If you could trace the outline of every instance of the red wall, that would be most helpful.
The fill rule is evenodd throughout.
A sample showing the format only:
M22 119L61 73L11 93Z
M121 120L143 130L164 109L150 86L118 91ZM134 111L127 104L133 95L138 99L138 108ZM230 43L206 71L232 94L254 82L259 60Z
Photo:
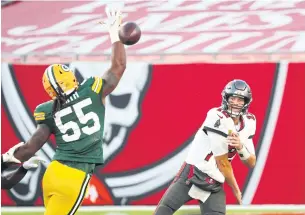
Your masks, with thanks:
M142 98L139 103L140 113L139 118L129 131L122 148L115 153L103 168L98 168L92 182L98 194L94 202L88 197L83 204L121 204L121 198L116 198L111 187L107 185L106 176L123 176L129 172L149 169L170 158L188 145L190 140L204 120L209 109L221 105L221 92L226 83L233 79L243 79L251 86L253 93L253 101L249 110L257 117L257 128L254 142L257 148L257 156L261 150L258 146L263 135L268 135L264 129L269 115L268 108L275 92L271 89L277 81L277 77L281 74L281 64L263 63L259 64L196 64L174 65L152 65L147 67L149 75ZM268 156L265 166L252 202L256 204L305 204L305 139L304 135L305 127L305 63L300 63L289 64L282 102ZM42 87L41 78L47 65L12 65L9 72L13 75L16 84L19 88L19 94L30 113L40 103L48 99ZM2 112L1 129L2 153L18 142L22 141L7 109L5 99L2 95L1 114ZM129 196L126 204L142 205L156 205L170 182L160 183L160 187L140 196ZM233 162L234 172L240 187L246 189L248 180L254 175L236 158ZM2 205L14 205L22 202L10 191L2 191ZM25 204L31 204L42 205L42 200L39 187L36 197ZM231 204L235 203L235 199L230 189L226 186L227 194L227 203ZM25 183L18 192L28 189Z

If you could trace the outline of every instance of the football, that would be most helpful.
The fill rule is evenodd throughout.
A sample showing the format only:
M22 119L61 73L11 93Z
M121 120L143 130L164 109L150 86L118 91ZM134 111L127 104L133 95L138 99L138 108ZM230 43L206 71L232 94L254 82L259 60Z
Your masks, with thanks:
M120 28L119 33L119 37L121 42L126 45L132 45L136 44L139 40L141 36L141 31L139 27L136 23L132 22L125 22Z

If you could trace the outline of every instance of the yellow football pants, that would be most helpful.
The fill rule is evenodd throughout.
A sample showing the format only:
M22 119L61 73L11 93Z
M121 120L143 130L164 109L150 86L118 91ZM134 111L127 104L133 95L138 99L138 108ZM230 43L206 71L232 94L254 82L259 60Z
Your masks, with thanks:
M80 170L64 165L57 161L52 161L48 167L43 177L42 184L43 190L43 194L44 202L46 210L44 214L47 215L70 215L75 214L81 204L86 193L87 187L92 176Z

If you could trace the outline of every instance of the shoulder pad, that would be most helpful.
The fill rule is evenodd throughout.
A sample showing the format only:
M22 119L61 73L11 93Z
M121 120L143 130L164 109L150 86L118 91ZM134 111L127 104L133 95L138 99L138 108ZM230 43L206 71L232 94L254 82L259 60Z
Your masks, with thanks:
M230 115L225 111L220 108L213 108L209 110L207 115L210 116L211 116L222 119L230 118Z
M227 117L225 114L218 110L218 108L213 108L208 112L207 117L203 125L204 128L208 127L211 128L218 130L221 130L223 133L228 134L229 130L232 130L234 127L234 123L231 117Z
M246 118L247 122L249 125L250 133L251 133L249 137L249 139L253 138L254 135L256 131L256 118L254 114L248 113L247 112Z
M43 103L39 105L38 105L34 111L34 117L36 121L40 121L45 120L47 116L51 114L52 109L53 101L49 101L44 103Z
M230 118L230 116L226 111L221 108L217 108L217 110L216 108L217 114L221 114L226 118Z
M92 86L92 85L94 82L95 78L91 76L92 77L85 78L80 85L81 86L87 85Z
M248 112L246 115L247 119L251 119L255 121L256 121L256 118L254 114Z
M103 83L103 79L100 77L94 76L96 77L90 77L84 80L81 84L82 86L86 86L86 85L91 88L92 91L98 94L101 91Z
M93 92L97 93L97 94L101 91L103 83L103 79L100 77L94 77L94 82L91 88Z

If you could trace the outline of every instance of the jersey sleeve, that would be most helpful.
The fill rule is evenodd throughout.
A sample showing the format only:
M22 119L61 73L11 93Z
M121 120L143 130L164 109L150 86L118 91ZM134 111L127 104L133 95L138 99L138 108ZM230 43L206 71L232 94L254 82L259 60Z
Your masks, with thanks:
M250 129L249 134L250 134L248 138L248 139L252 139L254 136L256 132L256 119L254 115L249 113L248 113L246 117L250 124Z
M244 145L248 150L250 153L251 154L255 155L255 151L254 144L252 139L247 139L247 140L244 144Z
M227 137L230 130L234 130L234 123L232 119L223 113L214 109L211 109L208 113L206 119L203 124L203 130L204 130L209 133L214 133L224 137Z
M48 105L42 104L38 106L37 106L34 112L34 118L37 124L45 124L52 130L54 120L53 119L52 114L50 109L46 107Z
M93 76L95 77L90 77L87 79L85 79L81 85L84 85L82 86L90 88L91 91L97 94L100 94L101 96L102 92L104 83L104 79L101 78L101 77Z
M249 136L247 140L246 140L244 144L245 146L251 154L255 155L255 149L253 141L253 138L256 132L256 119L254 115L249 113L248 112L247 116L246 116L250 126L249 129Z

